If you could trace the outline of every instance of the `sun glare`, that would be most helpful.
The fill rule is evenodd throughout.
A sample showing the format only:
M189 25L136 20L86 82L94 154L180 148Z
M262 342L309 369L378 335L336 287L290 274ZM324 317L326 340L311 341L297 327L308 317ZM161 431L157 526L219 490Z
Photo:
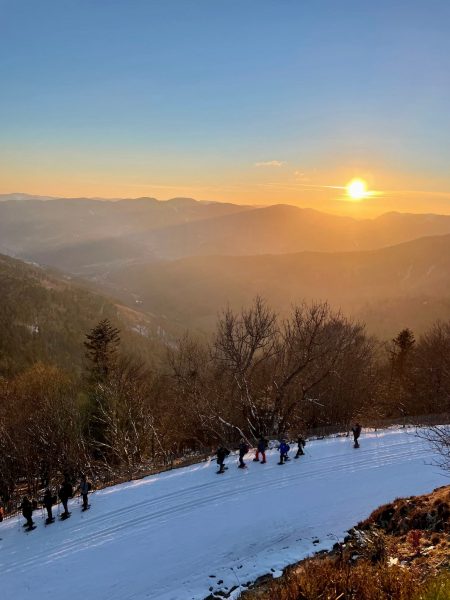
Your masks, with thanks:
M367 186L366 182L361 179L353 179L346 187L347 194L351 200L360 200L364 198L368 195Z

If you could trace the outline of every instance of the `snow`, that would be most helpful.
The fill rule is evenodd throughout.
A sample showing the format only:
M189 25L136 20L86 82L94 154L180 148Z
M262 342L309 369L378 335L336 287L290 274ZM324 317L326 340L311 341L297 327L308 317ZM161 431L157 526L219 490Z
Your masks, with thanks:
M49 598L100 600L178 600L203 599L214 590L228 590L270 572L278 577L282 568L318 550L331 547L351 527L377 507L398 497L425 493L449 481L433 464L433 454L425 441L415 436L412 430L390 430L362 434L360 449L354 450L350 438L333 438L308 442L305 455L282 466L277 465L278 453L274 450L268 452L268 465L251 462L252 455L247 455L248 470L237 469L237 457L227 459L229 468L224 475L216 475L217 467L214 460L94 492L90 497L92 509L82 514L78 498L72 501L70 519L45 527L40 510L35 512L36 531L25 533L18 519L7 520L0 525L0 582L2 598L18 600L43 600Z

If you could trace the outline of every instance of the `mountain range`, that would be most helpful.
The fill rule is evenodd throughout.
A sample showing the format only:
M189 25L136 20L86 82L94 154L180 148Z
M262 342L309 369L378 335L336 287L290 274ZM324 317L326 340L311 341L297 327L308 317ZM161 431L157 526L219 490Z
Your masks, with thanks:
M288 205L276 205L265 207L254 207L211 202L207 203L184 198L161 201L151 198L111 201L84 199L64 199L49 201L30 198L26 201L4 199L0 204L0 252L83 275L97 274L124 264L182 258L187 256L280 254L307 251L335 252L377 249L422 237L450 233L450 216L394 213L389 213L374 219L359 220Z
M360 220L282 204L260 207L197 201L189 198L175 198L166 202L148 198L107 201L99 199L52 199L10 195L0 199L0 252L58 270L52 276L83 288L85 293L100 294L113 306L126 306L135 321L147 323L137 332L169 342L186 327L211 332L219 310L228 304L235 308L249 304L256 295L264 296L278 311L286 312L291 304L303 300L326 300L355 317L366 321L371 331L386 337L407 326L420 333L436 319L448 319L450 315L450 215L388 213L377 218Z
M164 314L171 320L209 330L213 326L219 309L227 304L236 309L249 304L256 295L262 295L273 307L286 312L292 304L304 300L326 300L357 318L367 322L371 330L389 336L399 328L410 326L421 332L437 319L447 319L450 315L450 235L422 238L391 247L369 251L328 253L307 252L279 255L189 257L177 260L133 265L111 272L103 281L126 302L140 301L141 309Z

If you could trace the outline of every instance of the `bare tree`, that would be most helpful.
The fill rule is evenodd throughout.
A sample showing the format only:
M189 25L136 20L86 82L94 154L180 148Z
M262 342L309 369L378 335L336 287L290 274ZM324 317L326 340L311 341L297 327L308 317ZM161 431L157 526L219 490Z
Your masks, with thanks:
M311 400L311 394L335 369L338 362L349 349L355 346L358 336L363 335L363 328L345 319L339 312L333 312L327 303L302 304L293 308L291 316L280 325L275 313L269 309L261 299L257 298L252 307L235 314L229 309L220 317L214 343L213 360L222 369L229 382L228 393L234 396L235 418L254 436L260 433L282 435L302 420L302 405Z
M111 468L118 465L125 465L130 476L138 466L142 464L149 451L151 434L154 427L154 422L151 385L152 379L150 372L141 364L128 359L121 358L104 382L97 384L97 407L95 413L91 416L94 427L92 442L98 453L103 459L106 465ZM102 433L101 438L95 435L100 429Z
M433 413L450 413L450 322L436 322L429 331L422 335L416 347L412 368L411 378L414 396L414 407L419 414Z

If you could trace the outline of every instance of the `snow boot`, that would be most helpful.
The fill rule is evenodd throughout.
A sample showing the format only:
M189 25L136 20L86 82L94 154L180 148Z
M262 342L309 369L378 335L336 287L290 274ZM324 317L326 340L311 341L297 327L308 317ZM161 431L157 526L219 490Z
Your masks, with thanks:
M33 524L33 525L26 528L25 531L25 532L29 532L35 530L37 526Z
M86 511L90 509L91 505L90 504L88 505L87 506L82 508L82 512Z
M47 525L51 524L55 522L55 518L54 517L50 518L52 519L48 518L45 520L45 524Z
M255 457L253 460L253 462L261 462L258 460L260 459Z

